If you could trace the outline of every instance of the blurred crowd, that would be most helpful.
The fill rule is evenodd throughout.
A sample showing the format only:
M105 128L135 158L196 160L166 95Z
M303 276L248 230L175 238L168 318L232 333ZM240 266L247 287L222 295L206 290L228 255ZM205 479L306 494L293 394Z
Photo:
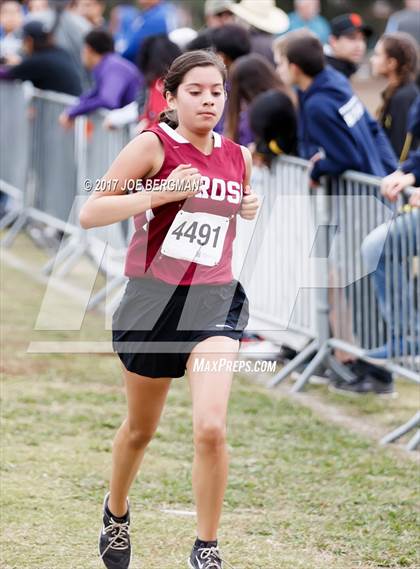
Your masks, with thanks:
M349 169L381 177L383 197L393 202L408 186L420 186L420 104L419 77L420 0L406 0L404 9L391 15L384 34L376 40L370 60L372 75L381 78L384 86L375 116L369 113L363 101L354 91L351 80L367 57L367 46L373 32L358 13L344 13L329 21L320 14L320 0L295 0L293 12L288 14L272 0L205 0L202 29L197 30L188 25L192 21L176 3L164 0L137 0L137 4L119 4L110 11L102 0L76 0L53 2L46 0L5 0L0 5L0 79L30 81L38 88L74 95L78 100L59 117L62 128L71 128L76 117L100 109L109 110L103 126L113 128L136 122L138 132L157 122L166 105L163 89L163 78L168 67L176 57L186 50L212 49L223 59L228 71L227 102L224 114L216 130L251 149L256 164L270 165L275 157L282 154L296 155L311 161L310 183L315 189L324 175L336 176ZM383 248L386 235L379 229L365 244L363 251L367 265ZM384 300L383 257L373 276L384 319L388 313ZM406 215L412 216L412 232L418 232L420 197L418 188L412 194ZM381 346L371 357L389 357L389 347ZM361 392L370 390L359 382L353 390ZM393 341L400 342L397 333Z
M288 14L276 6L274 0L205 0L203 18L206 25L198 31L184 25L188 19L178 5L165 0L138 0L136 4L117 4L108 13L106 2L99 0L27 0L22 3L15 0L5 0L0 5L0 78L30 81L38 88L70 94L80 99L59 118L63 127L69 128L78 115L90 113L100 108L111 110L104 124L111 128L138 121L138 131L157 121L166 104L162 89L164 72L174 59L185 50L212 49L225 61L229 76L227 87L228 99L224 115L215 130L252 149L255 159L268 163L278 153L297 154L313 161L312 180L314 185L322 175L352 169L384 177L397 169L397 161L404 162L417 143L413 130L414 103L419 94L416 78L418 73L418 47L420 39L420 0L405 0L406 8L390 16L385 34L376 42L371 60L372 75L384 78L386 83L376 117L371 117L353 90L349 81L366 58L367 42L373 31L357 13L342 14L329 22L320 14L320 0L294 0L294 11Z

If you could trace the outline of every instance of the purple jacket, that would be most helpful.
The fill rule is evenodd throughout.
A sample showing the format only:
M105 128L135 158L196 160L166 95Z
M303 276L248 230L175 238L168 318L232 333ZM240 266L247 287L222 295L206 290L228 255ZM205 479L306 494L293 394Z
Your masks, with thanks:
M104 56L98 65L94 68L92 73L94 78L95 86L92 90L81 96L78 103L67 111L68 116L72 118L92 112L100 108L111 109L121 108L134 101L143 82L142 76L136 66L115 53L111 53Z

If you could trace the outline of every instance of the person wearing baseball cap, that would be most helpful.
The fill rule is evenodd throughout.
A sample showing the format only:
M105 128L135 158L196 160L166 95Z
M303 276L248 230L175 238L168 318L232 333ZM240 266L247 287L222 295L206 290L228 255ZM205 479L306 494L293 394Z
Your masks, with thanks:
M80 95L82 89L78 71L71 58L65 50L55 45L50 29L44 21L30 20L24 24L22 29L23 45L25 55L20 62L10 66L0 66L0 79L31 81L36 88L50 91L54 91L76 96Z
M204 11L206 22L207 28L213 28L220 27L227 24L234 24L235 17L231 9L234 3L232 0L206 0L204 7Z
M367 40L373 33L372 29L364 23L360 15L355 13L349 13L338 16L331 21L331 34L329 39L329 43L325 48L327 63L349 78L356 72L365 55L367 46Z

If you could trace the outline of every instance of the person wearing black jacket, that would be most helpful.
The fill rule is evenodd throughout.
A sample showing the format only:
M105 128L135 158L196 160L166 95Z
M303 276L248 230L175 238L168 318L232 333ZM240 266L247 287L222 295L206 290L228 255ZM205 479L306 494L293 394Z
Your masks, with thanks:
M288 95L276 89L272 89L258 95L253 101L249 108L249 123L252 131L255 136L255 151L254 158L260 159L262 163L269 165L276 156L291 154L295 154L297 150L297 111L292 101Z
M355 74L366 53L367 44L367 40L373 33L372 29L364 23L360 15L353 13L349 13L334 18L331 22L331 35L329 39L329 44L324 47L327 63L335 69L343 74L348 78Z
M386 34L381 37L376 46L371 61L374 74L385 77L388 83L382 94L382 103L377 112L378 119L385 131L392 145L397 156L401 162L405 160L412 147L412 136L407 136L409 111L420 91L415 82L419 59L418 54L418 47L414 39L410 35L403 32L397 32L392 34Z
M0 79L15 79L32 82L35 87L40 89L65 93L70 95L79 96L82 91L81 81L76 67L66 51L54 45L51 35L42 21L33 20L23 25L23 45L27 55L21 62L16 65L0 68Z

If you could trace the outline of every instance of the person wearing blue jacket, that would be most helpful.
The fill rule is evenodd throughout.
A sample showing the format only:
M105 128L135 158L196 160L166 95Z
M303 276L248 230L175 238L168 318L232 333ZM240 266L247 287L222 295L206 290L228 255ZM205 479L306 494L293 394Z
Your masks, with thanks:
M298 149L300 156L313 162L311 178L315 185L322 175L339 175L346 170L353 170L383 177L395 170L397 166L397 160L389 141L379 125L370 115L353 91L349 82L341 73L326 65L322 44L316 36L307 30L298 30L287 35L285 39L276 44L276 48L280 50L280 58L287 67L290 82L298 87L300 109L298 139Z
M127 46L122 53L123 57L135 63L139 51L144 40L148 37L156 35L169 34L172 30L176 28L176 14L174 6L162 0L138 0L138 3L143 12L134 20L132 28L128 38Z
M411 152L407 160L401 164L399 169L383 179L381 190L385 198L392 202L396 201L401 193L410 186L416 186L410 197L408 211L396 217L390 226L384 224L374 229L365 239L362 245L362 253L365 264L373 279L375 290L382 316L387 323L390 337L387 344L367 351L366 356L375 359L386 359L405 354L418 356L420 352L420 314L414 298L415 283L413 287L403 287L404 279L404 260L402 256L402 242L410 239L413 257L419 254L420 222L420 149ZM397 275L398 286L390 296L386 286L387 276L386 243L394 243L394 260L395 268L391 269L393 276ZM420 95L413 104L409 129L411 136L416 139L420 139ZM415 311L414 318L410 321L416 325L411 326L404 345L404 332L395 320L396 311L400 316L400 322L407 318L407 311ZM407 293L408 288L408 301L403 302L403 295ZM397 304L398 310L394 310Z
M347 170L354 170L368 174L383 177L396 169L397 160L389 141L377 122L371 117L359 99L354 93L347 78L341 73L327 66L322 45L318 38L308 30L298 30L277 41L275 45L279 71L283 79L298 87L299 102L298 149L300 156L311 161L313 166L310 174L312 187L317 187L322 176L338 176ZM350 377L355 378L350 381L344 380L344 376L333 377L331 387L340 391L352 391L362 394L369 392L384 395L392 395L394 389L392 377L389 373L379 374L376 367L371 366L363 371L358 371L360 360L353 361L349 355L335 350L335 357L345 365ZM358 314L363 308L354 301L349 305L344 295L348 298L350 289L346 288L343 292L343 302L349 316ZM336 323L333 314L335 308L333 300L331 307L331 325L334 330ZM332 276L340 271L339 261L331 269Z

